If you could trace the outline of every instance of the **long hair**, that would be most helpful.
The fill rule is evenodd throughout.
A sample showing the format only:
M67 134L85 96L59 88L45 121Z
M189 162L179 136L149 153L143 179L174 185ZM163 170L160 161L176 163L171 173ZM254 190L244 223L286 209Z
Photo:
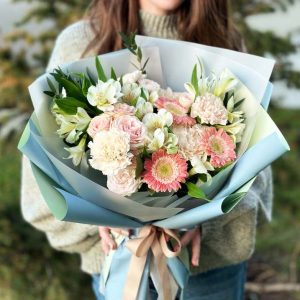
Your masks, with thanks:
M195 42L212 46L221 47L241 51L242 45L241 38L234 26L232 21L229 0L185 0L174 12L176 18L176 22L179 38L185 41ZM123 44L118 32L123 32L128 33L133 32L142 33L142 29L139 18L139 0L93 0L87 11L87 16L95 36L85 51L93 49L99 54L121 49Z

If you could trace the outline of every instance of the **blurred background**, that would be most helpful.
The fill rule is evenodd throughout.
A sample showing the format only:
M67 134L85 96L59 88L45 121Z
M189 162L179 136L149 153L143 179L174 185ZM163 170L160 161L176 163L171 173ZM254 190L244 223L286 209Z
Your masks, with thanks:
M81 18L89 1L69 0L64 1L56 0L47 1L41 0L0 0L0 227L0 300L49 300L94 299L90 287L90 278L79 271L79 261L78 256L56 252L50 248L43 234L35 230L22 220L19 203L20 169L20 155L15 146L25 123L32 110L27 87L39 74L43 73L57 34L66 26ZM277 63L273 78L275 85L274 95L271 104L270 113L290 144L292 151L273 164L275 195L273 223L259 227L256 252L249 264L247 291L247 299L289 300L300 299L300 171L300 125L300 0L234 0L233 5L235 20L244 37L247 48L250 53L276 58Z

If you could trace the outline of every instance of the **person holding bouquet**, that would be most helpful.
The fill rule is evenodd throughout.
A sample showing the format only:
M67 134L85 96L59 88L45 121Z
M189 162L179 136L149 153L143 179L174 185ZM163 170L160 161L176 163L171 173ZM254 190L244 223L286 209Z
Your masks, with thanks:
M119 32L135 32L149 36L189 41L239 51L245 51L242 38L234 27L230 13L229 1L210 0L93 0L89 8L86 18L66 28L58 37L48 65L48 72L63 63L72 61L85 57L93 56L117 50L122 48L122 41ZM246 263L254 251L256 227L261 220L271 220L272 198L272 179L270 167L260 173L246 196L233 211L221 217L209 221L196 228L180 234L182 245L190 247L192 275L186 290L186 299L206 299L215 300L230 299L234 300L243 299L246 274ZM97 300L104 299L99 292L99 279L103 257L117 246L110 234L110 228L64 222L55 219L46 205L33 176L28 160L24 157L23 161L21 201L24 218L36 228L45 232L51 245L56 249L81 255L83 271L93 276L93 286ZM151 289L151 295L155 299L155 291Z

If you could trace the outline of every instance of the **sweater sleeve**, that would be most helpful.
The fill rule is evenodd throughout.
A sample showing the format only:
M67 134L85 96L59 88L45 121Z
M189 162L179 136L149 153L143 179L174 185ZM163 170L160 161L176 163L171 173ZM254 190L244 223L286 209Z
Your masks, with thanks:
M32 172L29 160L23 156L22 167L21 198L21 207L24 219L38 229L45 232L50 243L56 249L69 252L83 253L89 251L99 240L97 226L88 225L59 221L54 218L44 201ZM87 44L87 39L91 33L86 32L84 27L81 23L76 23L68 27L58 36L47 69L50 70L65 62L75 60L80 58Z

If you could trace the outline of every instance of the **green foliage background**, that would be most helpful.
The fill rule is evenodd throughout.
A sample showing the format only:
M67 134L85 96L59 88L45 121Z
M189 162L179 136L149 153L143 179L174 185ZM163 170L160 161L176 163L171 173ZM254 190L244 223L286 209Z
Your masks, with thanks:
M20 133L9 135L7 139L0 142L0 188L0 300L29 300L34 299L49 300L94 299L90 287L90 278L79 271L81 265L77 256L54 251L48 244L45 236L23 221L20 210L19 197L20 167L20 155L16 149L16 144ZM34 4L32 9L7 37L5 46L0 46L0 110L17 110L18 114L26 114L32 110L26 87L44 70L56 36L66 25L78 20L82 16L88 1L70 0L66 1L54 0L50 1L36 0L28 1ZM284 281L296 280L300 273L300 241L299 237L300 227L300 188L299 184L300 174L298 170L300 164L299 147L300 136L299 125L299 111L271 107L271 115L288 140L292 151L273 164L275 194L273 222L260 228L258 232L256 258L272 266L276 271L278 279ZM262 55L272 53L278 61L274 75L274 79L284 78L290 86L300 87L300 74L290 69L290 65L286 61L286 55L296 50L291 43L289 38L281 38L270 32L262 33L249 28L244 17L261 12L270 12L274 10L274 4L281 5L283 9L291 2L286 0L260 1L233 1L236 21L245 38L246 45L250 53ZM23 29L23 25L33 21L38 23L46 19L53 20L53 29L35 35ZM26 57L26 49L35 45L39 50L33 55L34 67L28 64ZM17 54L12 54L12 46L19 41L23 41L24 49ZM0 119L0 129L8 119ZM290 299L300 299L299 295L293 294ZM26 0L16 0L13 2L26 2Z

